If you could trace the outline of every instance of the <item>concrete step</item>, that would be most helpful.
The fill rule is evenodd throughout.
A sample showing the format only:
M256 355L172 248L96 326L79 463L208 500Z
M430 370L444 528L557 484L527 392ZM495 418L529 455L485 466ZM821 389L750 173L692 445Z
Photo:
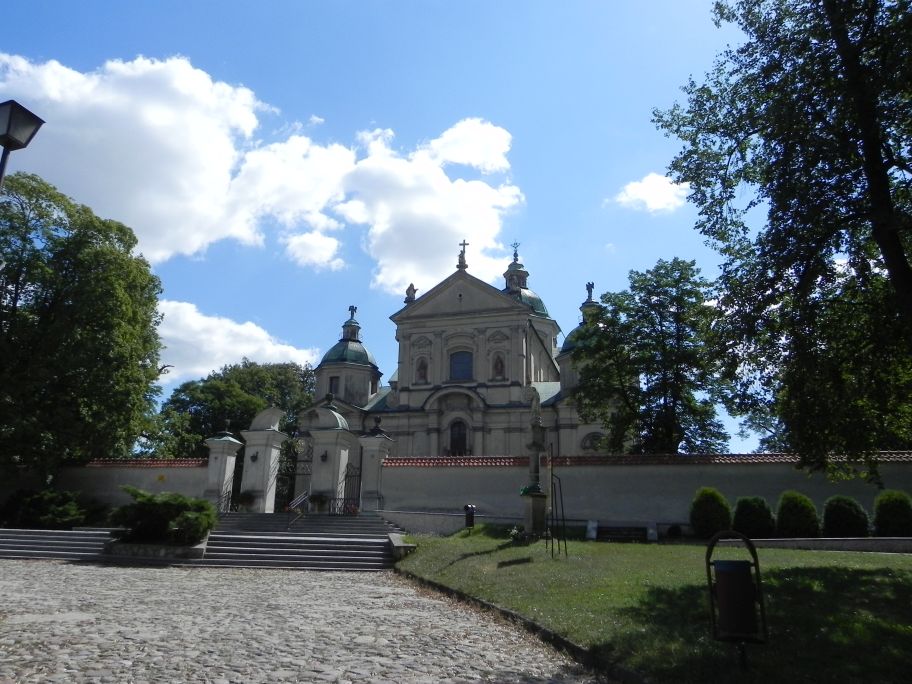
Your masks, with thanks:
M103 552L105 542L111 538L107 532L87 531L18 529L0 529L0 558L61 559L77 560L95 558Z

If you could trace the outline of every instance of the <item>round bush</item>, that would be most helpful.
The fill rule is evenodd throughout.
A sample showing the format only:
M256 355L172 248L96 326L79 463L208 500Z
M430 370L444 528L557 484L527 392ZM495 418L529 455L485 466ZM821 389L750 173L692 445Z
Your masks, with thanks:
M67 529L84 524L86 512L79 502L75 493L62 490L46 489L41 491L20 490L11 495L0 514L0 526L15 528L48 529Z
M154 495L130 486L124 486L121 488L133 497L134 502L116 509L111 515L112 523L128 528L120 539L130 542L143 543L191 545L199 542L217 521L217 514L213 505L208 501L167 492Z
M876 497L874 504L874 527L876 536L912 536L912 500L907 493L897 490L885 490Z
M775 532L775 523L772 511L766 500L762 497L742 497L737 500L732 525L733 529L751 538L757 539L774 537Z
M779 537L796 538L819 537L819 521L816 509L810 498L799 492L790 490L783 493L780 498L777 510L777 533Z
M869 537L869 518L863 507L852 497L841 495L831 497L825 502L823 517L823 537Z
M690 522L695 534L701 538L709 538L721 531L731 529L731 509L729 504L722 494L714 488L708 487L698 489L690 509Z

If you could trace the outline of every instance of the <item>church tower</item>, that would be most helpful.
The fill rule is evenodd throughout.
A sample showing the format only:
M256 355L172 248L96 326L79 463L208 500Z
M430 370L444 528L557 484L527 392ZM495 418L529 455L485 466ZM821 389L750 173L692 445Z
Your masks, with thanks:
M350 317L342 324L342 337L325 355L315 370L316 391L315 396L320 397L330 393L342 401L357 407L365 407L370 398L378 392L381 374L373 356L363 345L360 338L360 326L354 317L358 307L349 306Z
M586 286L588 294L587 298L580 307L582 322L567 335L558 355L557 360L560 370L561 391L566 392L575 388L579 383L578 372L573 363L572 353L578 344L581 331L587 322L597 316L601 308L600 304L593 299L592 294L594 283L590 282Z

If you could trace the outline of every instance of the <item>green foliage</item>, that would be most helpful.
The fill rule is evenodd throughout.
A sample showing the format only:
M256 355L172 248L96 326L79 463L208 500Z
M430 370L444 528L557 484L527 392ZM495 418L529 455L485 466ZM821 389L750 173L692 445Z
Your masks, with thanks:
M312 403L313 387L313 372L309 367L291 363L261 364L244 359L240 364L229 365L201 380L186 382L177 387L163 405L156 419L156 426L148 432L142 449L149 455L166 458L179 457L204 457L208 454L203 441L226 429L227 424L233 430L246 429L256 414L271 405L282 409L286 415L284 428L293 422L297 413Z
M111 514L112 524L128 528L122 539L129 542L189 545L198 544L214 526L217 520L217 513L213 505L206 500L188 497L180 494L167 492L152 494L131 486L124 486L121 488L133 497L134 503L120 507Z
M763 497L742 497L737 500L733 519L732 528L750 538L755 539L772 538L775 534L775 520L770 506Z
M711 284L700 276L694 262L675 258L670 261L660 260L652 270L629 273L629 291L603 294L601 307L590 307L585 313L585 325L578 333L573 358L579 370L580 385L574 401L585 420L602 422L608 434L609 450L651 453L713 453L726 449L728 437L716 415L713 398L719 392L717 356L712 352L711 325L717 310L708 304Z
M157 389L159 343L157 301L161 286L145 260L133 254L137 239L129 228L114 221L101 219L34 175L16 174L5 179L0 205L0 325L0 467L22 465L38 470L42 476L52 475L61 463L128 456L148 417Z
M830 454L845 454L864 463L864 473L876 479L873 454L877 450L912 446L912 271L910 267L912 210L909 175L912 164L912 108L908 94L912 75L912 2L908 0L721 0L716 3L716 20L737 24L747 38L741 46L723 52L702 83L692 80L683 88L688 102L654 114L658 127L685 142L682 150L669 166L675 181L689 183L690 199L699 210L698 229L723 256L719 304L725 315L716 328L727 349L727 373L738 389L729 396L729 410L745 417L748 426L766 433L762 447L797 452L808 469L852 472L852 468L830 464Z
M912 536L912 498L905 492L897 490L885 490L876 497L874 504L874 527L876 536Z
M87 510L78 502L77 493L52 489L46 489L40 491L20 490L11 495L0 512L0 527L35 529L70 529L84 524L87 516Z
M869 519L866 511L854 498L842 495L836 495L829 498L824 504L823 523L822 533L824 537L869 537Z
M777 527L777 536L789 538L814 538L819 537L820 529L819 521L816 509L811 499L800 492L789 490L781 495L778 505L776 517Z
M730 529L732 524L731 508L727 500L717 489L710 487L703 487L698 489L690 508L690 523L697 537L707 539L721 531Z

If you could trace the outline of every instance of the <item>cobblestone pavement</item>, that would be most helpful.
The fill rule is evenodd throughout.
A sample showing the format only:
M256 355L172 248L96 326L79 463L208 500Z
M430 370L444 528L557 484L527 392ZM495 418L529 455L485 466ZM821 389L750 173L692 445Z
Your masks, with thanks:
M419 591L394 574L225 569L121 568L40 561L0 561L0 682L245 682L597 682L567 659L515 627L454 602Z

